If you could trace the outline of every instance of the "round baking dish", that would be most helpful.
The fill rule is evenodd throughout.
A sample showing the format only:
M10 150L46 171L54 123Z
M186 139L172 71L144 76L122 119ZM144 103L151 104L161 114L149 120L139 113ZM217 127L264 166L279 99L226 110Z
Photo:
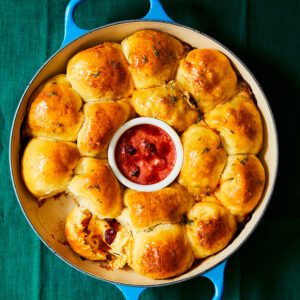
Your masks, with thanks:
M243 244L256 227L263 215L270 200L275 182L278 164L278 145L277 134L274 119L268 102L260 86L248 68L228 49L212 38L198 31L176 23L166 15L158 0L150 0L151 5L149 13L143 19L125 21L111 24L89 31L78 28L74 22L74 13L76 6L83 0L72 0L66 9L65 36L62 46L41 68L29 83L17 107L12 126L10 142L10 166L12 180L17 198L25 216L35 232L46 245L63 260L75 268L95 278L111 282L117 285L128 299L137 299L144 287L151 287L172 284L184 281L199 275L206 276L214 280L216 290L215 299L219 299L222 291L222 277L225 263L221 264ZM195 47L202 48L215 48L227 55L245 80L250 85L255 96L262 116L264 127L264 141L263 148L259 155L266 171L266 181L264 193L251 218L235 239L225 249L210 257L184 274L175 278L166 280L154 280L144 277L129 270L120 270L108 271L89 261L82 261L71 249L63 243L64 237L63 225L66 216L75 205L70 198L63 201L48 201L39 209L37 202L27 190L21 177L19 158L21 139L21 128L30 96L42 81L56 74L64 73L67 62L76 52L104 41L120 41L134 32L143 29L154 29L166 32L175 37Z

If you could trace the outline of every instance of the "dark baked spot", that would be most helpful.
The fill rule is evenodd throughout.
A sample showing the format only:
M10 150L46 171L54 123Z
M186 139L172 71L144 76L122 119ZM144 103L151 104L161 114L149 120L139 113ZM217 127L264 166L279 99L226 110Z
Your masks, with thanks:
M256 161L251 161L249 160L244 168L243 173L243 175L245 183L243 202L244 203L250 202L259 190L261 189L264 182L261 177L261 175L259 171L255 162Z
M180 262L182 261L182 256L186 255L182 245L182 241L175 240L168 243L157 245L153 244L149 244L149 246L145 248L142 258L142 265L146 273L157 273L155 274L164 273L172 273L177 271L180 266Z
M214 244L216 242L221 239L226 235L226 231L227 227L226 228L225 220L221 217L217 217L219 218L212 218L208 220L200 220L197 225L197 235L202 246L206 248L211 248Z

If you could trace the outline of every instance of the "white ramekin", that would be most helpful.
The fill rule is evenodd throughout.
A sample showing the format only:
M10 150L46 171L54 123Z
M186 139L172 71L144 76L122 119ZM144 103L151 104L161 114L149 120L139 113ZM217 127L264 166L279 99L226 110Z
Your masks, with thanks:
M183 150L180 138L174 129L166 123L160 120L154 118L144 117L140 117L131 120L127 122L117 130L112 139L109 146L108 151L108 160L111 168L113 172L119 181L125 186L134 190L149 192L158 190L163 188L169 185L175 180L181 169L183 161ZM115 157L115 149L118 141L124 132L133 127L141 124L148 124L156 126L160 128L166 132L171 138L174 143L176 152L176 160L173 168L169 175L161 181L154 184L144 185L135 183L130 180L123 175L119 169L116 162Z

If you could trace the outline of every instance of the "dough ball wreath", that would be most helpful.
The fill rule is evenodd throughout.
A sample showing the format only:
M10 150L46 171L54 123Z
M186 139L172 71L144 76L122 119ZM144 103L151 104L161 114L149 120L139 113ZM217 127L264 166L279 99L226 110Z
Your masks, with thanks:
M228 58L216 49L193 49L168 34L153 30L143 30L134 33L120 43L105 42L77 53L69 60L65 74L56 75L42 83L32 95L24 123L24 135L31 139L25 148L21 162L22 175L28 190L40 201L63 192L75 198L78 204L66 219L65 234L70 247L79 255L89 260L100 261L107 267L114 269L129 265L135 272L154 279L170 278L186 272L196 260L203 259L220 251L230 243L239 228L255 208L263 192L265 180L264 168L257 157L263 142L263 127L261 117L250 87L237 75ZM107 149L114 132L127 121L140 116L152 117L163 120L175 129L181 137L184 153L184 162L179 176L170 186L154 192L143 192L126 189L114 176L107 161Z

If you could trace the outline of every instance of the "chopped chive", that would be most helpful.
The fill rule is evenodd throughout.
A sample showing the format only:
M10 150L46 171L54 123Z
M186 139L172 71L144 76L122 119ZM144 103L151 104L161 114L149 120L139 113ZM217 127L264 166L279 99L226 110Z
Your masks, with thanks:
M142 64L146 64L148 61L148 59L146 55L143 55L142 58Z
M177 102L177 98L173 95L170 95L169 97L172 104L175 104Z

